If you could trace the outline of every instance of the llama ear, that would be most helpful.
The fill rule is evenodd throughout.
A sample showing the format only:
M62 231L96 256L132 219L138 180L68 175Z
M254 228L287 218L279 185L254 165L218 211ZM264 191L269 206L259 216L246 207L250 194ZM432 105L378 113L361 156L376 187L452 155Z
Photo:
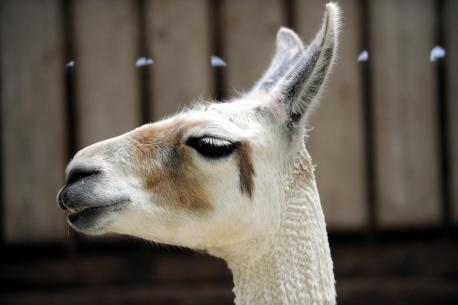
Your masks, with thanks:
M261 78L254 86L251 90L249 94L255 95L261 91L266 93L268 92L275 91L276 88L289 71L299 60L299 59L305 55L305 49L302 42L295 32L282 26L277 33L275 54L268 69Z
M339 21L339 9L336 3L328 3L326 6L326 12L324 16L320 30L311 43L305 51L302 44L297 36L290 30L281 29L278 34L277 43L277 50L271 65L265 74L252 90L251 94L261 93L271 95L275 103L280 103L287 116L290 123L295 123L307 115L307 111L317 98L330 70L335 58L335 53L338 41Z

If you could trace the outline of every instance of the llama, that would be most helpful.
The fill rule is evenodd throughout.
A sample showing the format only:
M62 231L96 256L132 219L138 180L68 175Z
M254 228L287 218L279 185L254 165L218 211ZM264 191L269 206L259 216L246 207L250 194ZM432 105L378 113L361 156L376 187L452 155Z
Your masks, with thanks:
M225 260L233 274L235 299L235 304L335 304L335 287L332 263L323 214L315 180L313 166L305 145L307 119L333 64L336 52L340 10L336 4L327 4L321 28L309 46L305 48L298 36L289 29L281 28L277 34L276 49L271 65L251 90L232 100L222 103L199 103L173 116L152 124L147 124L120 136L97 143L83 149L77 153L66 169L66 184L58 195L59 206L68 211L68 222L75 230L92 235L107 233L126 234L157 242L202 250Z

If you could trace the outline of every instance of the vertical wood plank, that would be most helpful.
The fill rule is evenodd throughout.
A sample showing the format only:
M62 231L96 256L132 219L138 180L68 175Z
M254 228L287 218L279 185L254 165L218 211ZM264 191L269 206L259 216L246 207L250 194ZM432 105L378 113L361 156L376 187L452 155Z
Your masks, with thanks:
M225 59L227 64L226 71L227 74L226 95L234 95L234 90L240 91L249 89L268 67L270 60L274 53L276 33L285 20L283 12L282 1L278 0L224 0L222 15L224 32L223 35L223 47Z
M429 62L429 53L434 44L435 28L434 1L430 0L415 1L411 0L401 1L370 1L371 39L371 60L373 75L373 99L374 105L376 148L376 171L377 175L376 188L378 221L382 227L420 226L438 224L440 212L438 141L436 102L437 97L434 66Z
M320 104L312 118L311 124L313 128L311 132L308 145L314 162L317 166L317 182L328 226L332 229L354 229L364 227L367 223L366 182L363 113L362 83L359 64L355 61L363 48L360 41L361 34L360 11L359 1L353 0L339 1L343 15L343 23L339 43L337 63L321 98ZM327 0L297 1L294 9L298 32L306 43L312 40L319 28Z
M148 47L154 57L153 76L151 85L153 101L152 110L154 120L176 112L180 108L200 98L208 98L211 92L210 39L208 0L189 1L185 0L173 0L169 1L157 0L149 0L147 4L147 27Z
M2 137L4 208L4 237L7 242L27 242L56 241L66 236L65 217L56 204L56 194L63 181L63 175L67 154L65 132L65 121L63 85L64 74L63 49L59 0L25 1L12 1L2 1L0 11L1 43L1 71Z
M135 65L139 52L138 16L134 1L124 0L100 0L96 1L74 1L74 10L76 86L77 132L77 139L79 148L103 139L115 136L132 129L140 124L139 77L138 71Z
M445 32L444 35L447 55L445 60L446 68L447 108L448 138L450 163L450 176L451 180L449 185L451 190L451 198L452 218L455 224L458 224L458 118L458 44L458 24L457 20L458 12L458 1L450 0L446 0L444 7L445 26L444 27Z

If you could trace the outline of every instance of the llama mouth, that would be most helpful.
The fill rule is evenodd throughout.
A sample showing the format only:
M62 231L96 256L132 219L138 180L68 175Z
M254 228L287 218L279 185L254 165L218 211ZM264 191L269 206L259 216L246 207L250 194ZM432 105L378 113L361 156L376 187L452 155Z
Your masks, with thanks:
M70 225L75 229L79 231L84 231L96 229L96 225L101 225L99 219L110 214L116 213L121 211L124 207L128 205L129 200L124 200L112 204L100 206L88 207L82 209L66 208L69 213L67 218Z

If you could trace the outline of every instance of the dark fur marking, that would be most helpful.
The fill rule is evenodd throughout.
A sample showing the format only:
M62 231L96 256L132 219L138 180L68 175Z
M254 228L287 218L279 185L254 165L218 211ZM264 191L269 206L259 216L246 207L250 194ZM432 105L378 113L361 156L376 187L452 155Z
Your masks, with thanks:
M298 94L303 90L304 85L311 75L314 68L319 57L319 52L314 52L311 57L301 60L298 64L299 67L297 67L298 71L290 74L287 78L289 81L289 86L284 93L284 98L287 103L292 103L296 99Z
M239 148L237 156L238 158L239 171L240 183L240 189L242 193L248 195L251 199L254 189L254 184L253 177L255 174L252 162L251 154L251 150L250 146L246 143L242 142Z
M303 112L305 112L309 105L316 96L324 80L334 52L333 46L330 46L321 51L315 50L309 58L300 63L299 72L293 73L288 77L291 81L291 85L287 89L284 94L283 101L289 108L291 119L294 122L299 120ZM291 109L293 104L300 97L304 109L300 109L302 113L292 113ZM313 72L321 57L323 64L317 72L313 73ZM304 91L306 91L306 95L302 95ZM307 88L303 87L307 85Z

